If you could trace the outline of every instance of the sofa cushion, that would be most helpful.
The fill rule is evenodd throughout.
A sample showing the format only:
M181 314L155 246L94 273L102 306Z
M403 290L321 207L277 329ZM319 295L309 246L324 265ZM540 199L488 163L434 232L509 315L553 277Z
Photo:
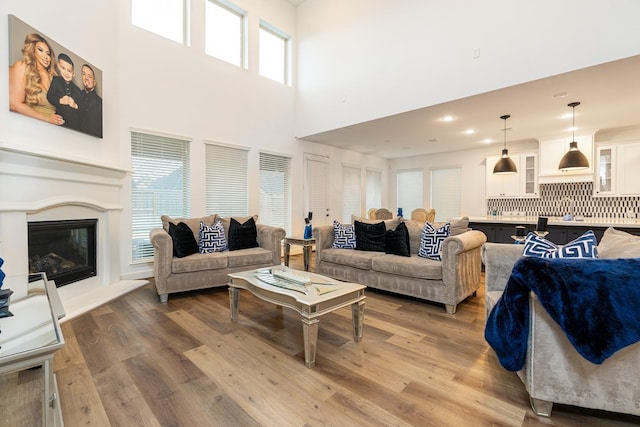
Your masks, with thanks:
M356 239L354 227L352 224L345 225L335 220L333 222L334 240L331 248L346 249L355 249L356 243Z
M523 256L528 257L551 258L598 258L597 241L594 232L589 229L581 236L563 246L559 246L550 241L531 232L526 236L524 246Z
M395 255L385 255L372 258L371 263L374 271L415 278L431 280L442 280L442 265L441 261L426 259L413 254L411 257L399 257Z
M424 223L414 220L404 220L405 225L407 228L409 236L409 242L410 252L413 254L417 254L420 246L421 237L422 231L424 227Z
M373 224L369 224L358 221L355 221L354 226L356 238L356 250L365 251L385 252L385 239L386 227L384 222L381 222Z
M229 235L231 220L233 218L240 223L243 224L248 220L253 217L255 223L257 224L259 220L259 216L257 215L252 215L254 216L240 217L221 217L219 218L222 222L223 227L228 241L229 239Z
M401 222L394 230L387 230L385 236L385 253L408 257L410 256L410 247L409 234L405 223Z
M617 230L610 226L604 233L598 246L598 256L601 258L640 258L640 236L631 234L621 230Z
M462 218L452 219L448 221L450 225L450 235L453 236L461 234L469 230L469 217L462 217ZM434 228L441 228L448 222L434 222L433 224Z
M227 241L221 221L217 220L213 225L208 225L201 221L200 226L200 235L198 243L200 253L204 253L221 252L227 249Z
M372 259L384 255L384 252L376 252L360 251L353 249L325 249L321 251L321 260L324 262L332 263L346 266L364 270L372 270Z
M200 222L204 222L209 225L213 224L218 218L218 214L208 215L209 216L190 218L173 218L169 216L165 215L161 215L161 221L164 229L168 232L169 230L169 223L173 223L177 225L178 223L183 222L192 230L196 242L199 238Z
M381 222L385 223L386 230L393 230L403 221L402 218L397 217L389 220L381 220L369 219L352 215L351 218L354 225L356 221L367 224L378 224Z
M183 222L178 223L177 225L172 222L169 224L169 228L168 232L172 239L173 245L173 254L175 257L182 258L199 252L198 244L189 226Z
M232 268L235 267L243 267L245 266L250 267L256 265L272 264L272 251L259 247L253 247L255 248L250 248L226 252L228 257L228 267Z
M171 266L172 273L186 273L198 271L215 270L227 268L228 263L227 258L227 252L218 252L214 253L204 254L196 253L183 258L175 258L172 263Z
M420 246L418 252L418 256L435 260L441 260L441 254L442 242L450 235L450 224L448 223L439 228L435 228L431 223L427 222L424 226L421 237Z
M231 218L229 231L228 246L229 251L233 251L243 249L259 247L257 240L257 231L256 224L253 217L251 217L243 223L241 223L234 218Z

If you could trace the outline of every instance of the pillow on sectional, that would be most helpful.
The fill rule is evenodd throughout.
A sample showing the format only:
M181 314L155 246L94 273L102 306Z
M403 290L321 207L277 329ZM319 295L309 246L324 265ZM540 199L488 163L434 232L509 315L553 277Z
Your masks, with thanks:
M421 234L420 246L418 252L418 256L435 260L441 260L441 249L443 241L450 235L450 224L448 223L441 227L436 228L431 223L426 222Z
M598 247L598 258L640 258L640 236L631 234L621 230L617 230L610 226L604 233Z
M217 220L213 225L208 225L201 221L200 225L199 242L198 241L199 251L201 254L226 251L228 245L221 220Z
M375 224L369 224L358 221L354 221L354 226L356 238L356 250L366 251L385 252L385 241L386 227L384 222L380 222Z
M598 258L597 241L594 232L589 229L581 236L562 246L557 245L552 242L541 237L532 232L527 234L524 245L523 256L546 258Z
M169 223L173 223L177 225L178 223L183 222L191 229L196 240L199 238L199 234L200 222L202 221L208 224L213 224L218 218L218 214L214 214L202 217L188 218L173 218L169 216L165 215L161 215L161 221L164 229L168 232L169 230Z
M231 251L249 248L258 247L257 238L257 230L255 221L253 216L243 223L238 222L235 218L231 218L230 222L228 244L229 251Z
M410 255L410 248L409 233L405 223L401 222L394 230L387 230L385 236L385 253L409 257Z
M356 237L354 227L352 224L346 225L342 224L336 220L333 221L334 236L334 240L331 248L344 249L355 249L356 245Z
M168 231L173 241L173 255L180 258L197 253L199 250L198 245L192 231L188 225L182 222L175 224L171 221L168 225L169 229Z

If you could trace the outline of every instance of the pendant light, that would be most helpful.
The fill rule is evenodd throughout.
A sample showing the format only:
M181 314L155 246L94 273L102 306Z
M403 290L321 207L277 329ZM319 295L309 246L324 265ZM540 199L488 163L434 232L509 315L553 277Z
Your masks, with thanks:
M572 140L569 151L561 158L559 165L559 170L565 171L585 169L589 168L589 162L585 155L578 149L575 139L575 107L581 104L578 102L573 102L568 104L568 106L573 108L573 113Z
M504 120L504 148L502 151L502 156L499 160L494 167L493 174L509 174L516 173L517 169L515 164L512 159L508 155L508 151L506 147L506 132L507 130L506 125L506 121L511 115L504 115L499 118Z

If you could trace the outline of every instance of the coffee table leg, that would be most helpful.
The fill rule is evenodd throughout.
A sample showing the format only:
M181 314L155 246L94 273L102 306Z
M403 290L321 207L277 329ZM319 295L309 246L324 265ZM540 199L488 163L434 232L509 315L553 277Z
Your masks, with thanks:
M302 318L303 326L303 335L304 343L305 359L305 363L308 368L312 368L315 366L316 358L316 354L318 331L318 326L319 320L315 319L306 319Z
M231 323L237 323L238 317L238 313L239 299L240 289L229 286L229 292Z
M290 250L290 244L285 242L284 245L284 263L287 268L289 266Z
M364 315L365 301L361 301L351 305L352 311L353 328L354 342L360 342L362 338L363 332Z
M311 246L303 246L303 247L304 267L305 271L309 271L309 266L311 250Z

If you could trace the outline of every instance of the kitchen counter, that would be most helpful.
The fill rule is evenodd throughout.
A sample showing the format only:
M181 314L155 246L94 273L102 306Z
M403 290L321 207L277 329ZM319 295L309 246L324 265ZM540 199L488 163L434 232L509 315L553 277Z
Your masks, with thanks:
M640 229L640 220L636 219L598 218L590 217L586 217L581 221L572 220L568 221L563 220L562 217L554 217L548 216L548 226L565 226L596 227L602 227L606 228L610 227L621 228L636 228ZM505 215L503 216L489 216L469 217L469 223L500 224L527 225L537 225L538 216L529 216Z

